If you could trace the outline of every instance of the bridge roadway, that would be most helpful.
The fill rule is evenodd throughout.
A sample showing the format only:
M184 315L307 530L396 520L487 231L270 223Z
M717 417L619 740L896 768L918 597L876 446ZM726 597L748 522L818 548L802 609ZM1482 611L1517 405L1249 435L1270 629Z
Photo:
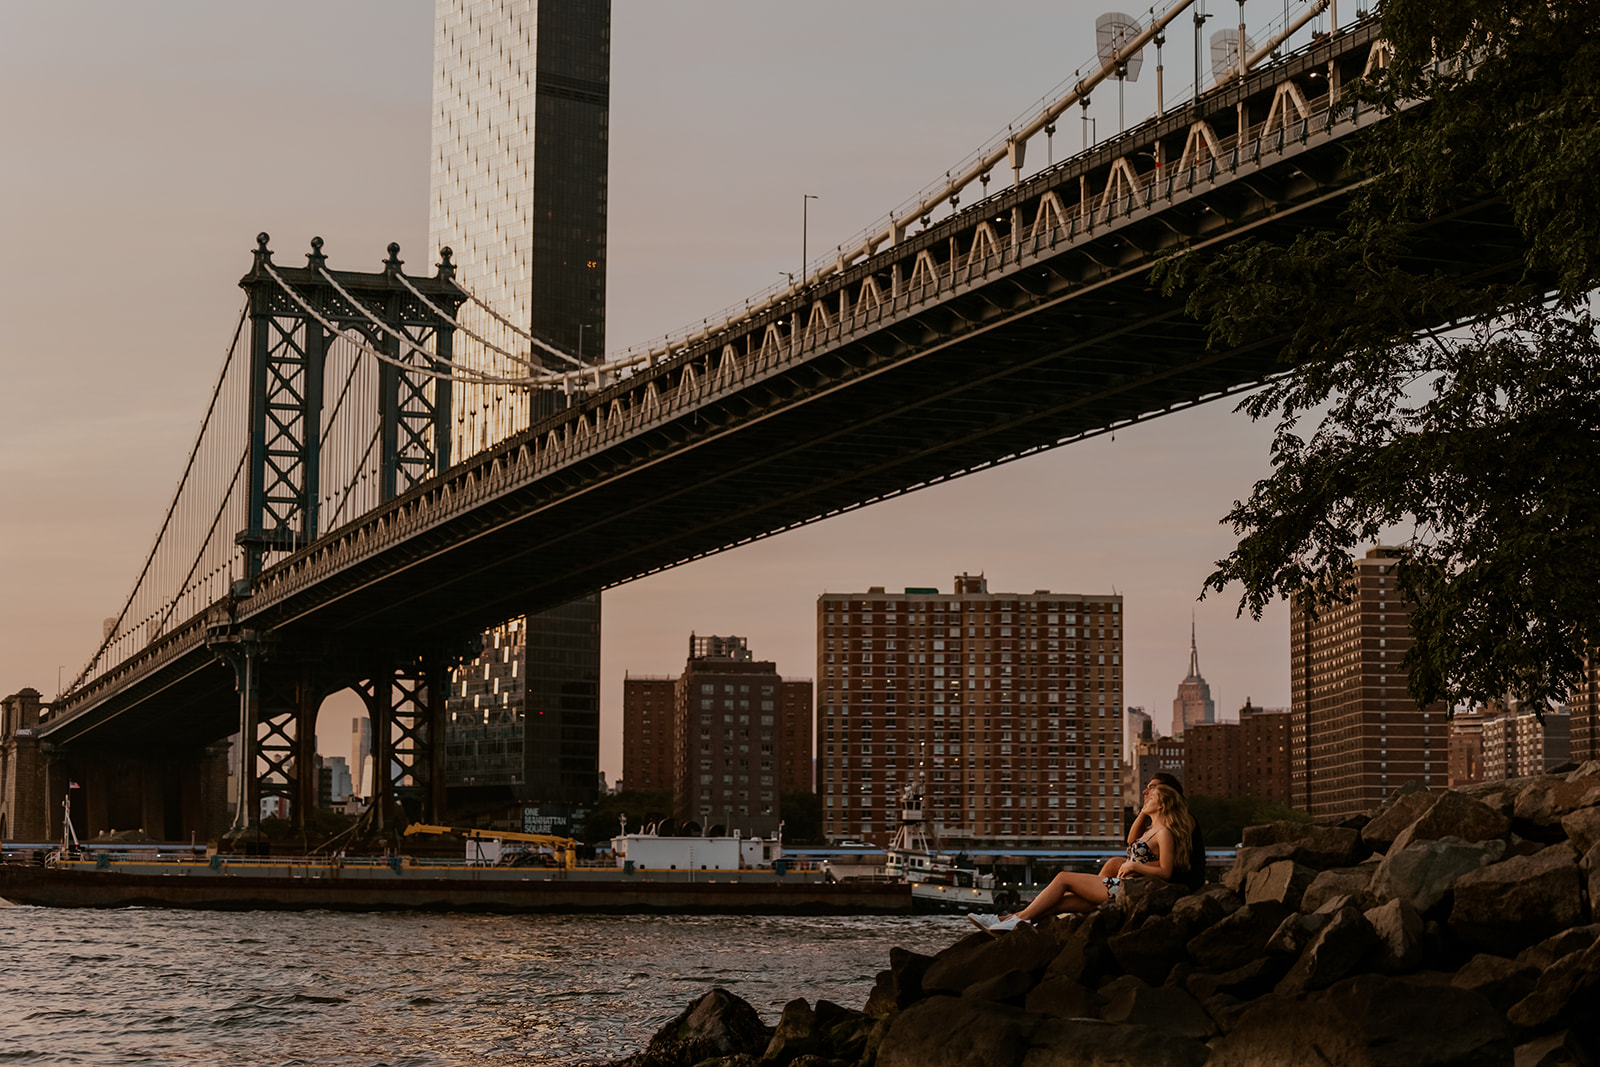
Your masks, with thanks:
M1281 239L1339 212L1356 180L1346 163L1350 141L1383 117L1329 101L1328 85L1351 81L1382 56L1373 19L1202 96L1200 101L1002 190L842 270L745 323L699 339L497 447L467 460L267 569L246 596L215 604L74 693L45 723L43 737L60 745L131 750L214 741L238 729L234 674L206 646L207 628L273 634L277 655L322 663L337 683L366 677L372 663L454 647L493 624L767 535L1256 384L1277 370L1275 347L1209 348L1203 327L1149 283L1150 267L1163 256L1251 237ZM1496 203L1442 219L1417 236L1416 255L1446 270L1484 274L1520 261L1518 239Z

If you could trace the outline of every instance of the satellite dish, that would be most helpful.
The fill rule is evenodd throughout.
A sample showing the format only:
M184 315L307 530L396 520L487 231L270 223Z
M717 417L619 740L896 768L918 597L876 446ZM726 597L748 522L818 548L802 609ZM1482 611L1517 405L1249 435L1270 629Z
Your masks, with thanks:
M1143 29L1137 19L1126 14L1115 12L1100 15L1096 22L1097 50L1102 65L1109 64L1119 52L1136 38ZM1142 64L1142 51L1129 56L1124 65L1124 75L1128 81L1136 81Z
M1236 72L1240 63L1239 32L1237 28L1220 30L1212 35L1210 45L1213 73L1216 80L1220 81ZM1247 34L1244 38L1244 52L1247 57L1255 51L1255 42Z

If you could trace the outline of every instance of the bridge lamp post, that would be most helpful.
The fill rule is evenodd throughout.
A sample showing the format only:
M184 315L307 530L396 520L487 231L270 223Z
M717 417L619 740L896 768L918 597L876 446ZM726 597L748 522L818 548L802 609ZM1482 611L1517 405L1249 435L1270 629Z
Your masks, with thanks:
M803 194L802 243L802 255L801 270L799 276L799 286L802 290L807 284L808 240L808 215L809 199L820 199L818 195L808 194Z

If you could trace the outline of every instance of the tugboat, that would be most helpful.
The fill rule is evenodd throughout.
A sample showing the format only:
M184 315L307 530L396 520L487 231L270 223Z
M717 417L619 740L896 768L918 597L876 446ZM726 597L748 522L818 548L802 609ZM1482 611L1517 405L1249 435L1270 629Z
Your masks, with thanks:
M936 841L930 845L926 830L921 774L902 790L899 823L894 837L885 851L884 874L888 880L907 883L911 886L913 909L919 912L949 913L994 912L1013 910L1021 905L1021 898L1015 891L997 890L994 875L978 873L975 865L962 854L951 855L938 850Z

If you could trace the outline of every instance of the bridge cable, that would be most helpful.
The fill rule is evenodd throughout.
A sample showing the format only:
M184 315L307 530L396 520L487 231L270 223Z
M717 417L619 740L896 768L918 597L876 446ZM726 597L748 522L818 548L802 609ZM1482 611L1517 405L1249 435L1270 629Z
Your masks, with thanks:
M131 592L118 614L115 622L105 635L89 661L63 693L71 693L81 685L115 638L154 561L173 519L214 413L236 351L248 313L249 305L247 301L242 307L236 327L199 431L160 529Z
M469 329L448 313L436 305L425 295L413 286L405 276L397 273L396 277L406 289L436 315L453 327L490 350L534 370L544 370L542 366L527 358L500 347ZM522 331L500 316L475 296L469 292L469 300L480 305L494 318L541 349L547 351L576 366L584 366L580 360Z

